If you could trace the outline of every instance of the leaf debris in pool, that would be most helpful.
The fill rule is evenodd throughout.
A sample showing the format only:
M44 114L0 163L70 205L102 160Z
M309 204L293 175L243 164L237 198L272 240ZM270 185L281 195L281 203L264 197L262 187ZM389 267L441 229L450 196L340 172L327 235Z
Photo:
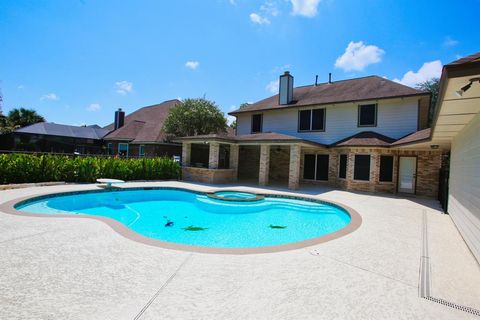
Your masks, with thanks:
M207 228L199 227L191 225L185 228L182 228L183 230L188 231L203 231L209 229Z
M274 225L270 225L268 226L272 229L284 229L288 227L286 226Z

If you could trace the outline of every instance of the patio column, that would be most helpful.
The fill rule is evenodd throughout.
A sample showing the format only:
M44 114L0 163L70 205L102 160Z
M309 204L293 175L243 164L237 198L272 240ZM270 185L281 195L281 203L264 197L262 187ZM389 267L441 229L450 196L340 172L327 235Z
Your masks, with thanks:
M290 189L294 189L294 190L299 188L300 174L301 149L300 145L296 144L292 145L291 144L290 151L289 176L288 187Z
M234 170L233 174L232 172L233 177L233 181L237 181L238 179L238 173L239 153L239 145L237 144L231 144L230 147L230 151L229 168Z
M260 154L259 175L259 185L262 186L266 186L268 183L269 175L270 153L270 147L271 146L262 144L260 147Z
M183 142L182 145L182 166L186 166L184 167L190 166L191 152L191 143Z
M209 163L208 168L211 169L218 169L219 158L219 154L220 144L216 142L213 142L209 143Z

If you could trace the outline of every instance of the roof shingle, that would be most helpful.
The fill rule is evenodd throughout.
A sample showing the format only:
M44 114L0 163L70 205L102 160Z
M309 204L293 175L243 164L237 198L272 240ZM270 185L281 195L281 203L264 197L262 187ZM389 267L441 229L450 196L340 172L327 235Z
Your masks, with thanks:
M167 117L170 110L181 101L175 99L173 100L165 101L159 104L141 108L125 117L125 124L120 128L111 132L103 138L106 140L127 140L133 143L161 143L165 141L165 136L162 130L164 122ZM113 131L114 125L113 123L104 128L106 128Z
M327 104L346 102L372 100L388 98L422 95L429 95L429 93L420 91L415 89L378 76L369 76L367 77L337 81L330 83L324 83L294 88L293 101L290 105L279 105L278 94L236 110L229 114L233 115L241 113L291 107Z

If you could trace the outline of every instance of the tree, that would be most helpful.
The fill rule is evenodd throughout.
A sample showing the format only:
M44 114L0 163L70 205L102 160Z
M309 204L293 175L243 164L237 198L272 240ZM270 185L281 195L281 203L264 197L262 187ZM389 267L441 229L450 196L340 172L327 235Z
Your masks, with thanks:
M10 111L7 116L0 116L0 130L4 133L11 132L17 129L33 124L41 122L45 122L45 119L34 110L32 109L19 108L15 108Z
M227 121L217 105L213 102L202 98L196 99L186 99L176 106L171 109L165 121L163 129L169 138L174 137L201 135L216 133L226 133L227 125Z
M417 84L416 85L416 89L423 91L427 91L431 93L431 97L429 109L428 122L429 126L430 126L433 119L434 113L435 115L435 110L438 97L439 89L439 85L440 81L439 78L433 78Z

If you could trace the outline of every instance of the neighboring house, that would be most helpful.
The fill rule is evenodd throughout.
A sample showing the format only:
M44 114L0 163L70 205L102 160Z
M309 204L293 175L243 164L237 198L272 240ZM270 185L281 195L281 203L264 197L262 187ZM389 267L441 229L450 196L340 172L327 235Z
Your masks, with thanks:
M420 91L380 77L375 76L331 82L294 88L292 75L287 72L280 77L278 94L229 113L237 118L236 136L212 135L180 138L175 141L183 142L183 179L216 183L236 181L237 179L258 181L259 185L282 184L296 190L302 184L325 184L349 190L376 191L395 193L399 192L436 197L438 190L438 178L442 160L443 145L428 145L412 146L416 142L428 140L431 132L427 125L430 93Z
M104 154L102 138L110 131L96 125L88 126L74 126L43 122L31 125L18 129L11 133L0 136L1 144L0 150L13 150L58 153L72 153L76 152L82 154Z
M444 144L451 144L449 187L449 193L447 210L470 249L478 261L480 261L480 52L458 60L444 66L441 78L441 83L435 118L429 143Z
M167 141L166 136L162 130L164 122L168 115L170 109L177 105L180 101L175 99L167 101L154 105L141 108L126 116L124 112L120 108L115 114L115 122L104 128L112 131L103 138L104 139L108 154L133 157L152 156L181 156L181 145Z

